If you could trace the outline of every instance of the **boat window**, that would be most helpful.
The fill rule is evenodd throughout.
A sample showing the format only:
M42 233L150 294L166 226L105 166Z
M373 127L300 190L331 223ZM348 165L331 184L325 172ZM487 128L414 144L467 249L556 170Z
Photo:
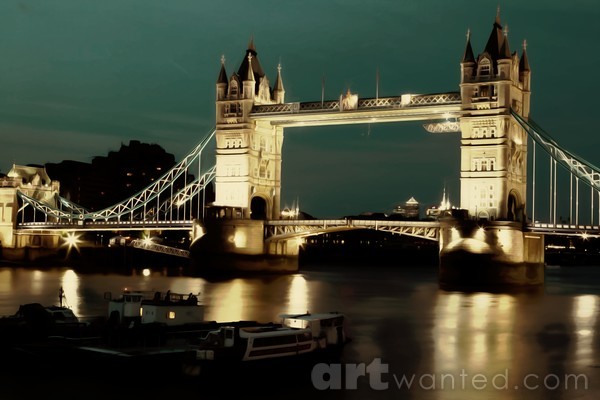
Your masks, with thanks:
M228 339L232 339L233 337L233 331L231 330L226 330L225 333L225 338Z
M254 339L254 347L264 347L281 345L288 344L292 344L296 343L296 335L283 335L281 336L263 337Z

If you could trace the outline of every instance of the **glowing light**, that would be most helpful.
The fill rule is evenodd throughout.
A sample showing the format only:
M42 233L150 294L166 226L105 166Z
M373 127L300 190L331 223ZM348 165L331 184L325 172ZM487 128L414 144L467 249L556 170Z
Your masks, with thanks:
M152 244L153 243L151 238L147 236L143 238L143 242L144 246L148 246Z
M297 246L300 247L305 243L305 238L301 237L299 237L295 239L296 243Z
M473 236L473 238L479 241L484 242L485 242L486 237L484 228L483 227L479 227Z
M151 272L150 269L146 268L142 270L142 275L146 277L150 276Z
M237 248L245 248L247 244L247 240L246 233L242 231L237 231L233 237L233 241L234 243Z
M79 236L73 232L69 233L68 232L66 236L64 239L65 243L63 245L67 246L67 255L69 254L72 248L74 248L78 251L78 244L80 243Z
M74 233L68 233L66 237L64 238L65 242L65 246L66 245L70 247L77 247L79 243L79 236L78 236Z
M502 248L505 254L506 253L512 253L513 249L513 243L514 245L513 237L510 231L508 230L498 230L497 235L498 242L498 246Z
M589 236L589 235L585 232L581 234L581 236L583 240L587 240Z

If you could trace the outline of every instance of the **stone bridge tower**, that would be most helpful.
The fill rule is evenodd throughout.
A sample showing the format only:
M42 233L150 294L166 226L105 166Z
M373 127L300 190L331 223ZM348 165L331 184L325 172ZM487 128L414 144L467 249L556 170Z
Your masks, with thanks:
M281 65L278 66L276 81L272 88L260 64L254 44L251 39L242 62L237 71L228 76L225 67L224 56L216 86L216 173L215 184L216 198L213 204L229 217L234 218L262 220L279 218L280 208L281 176L281 153L283 141L283 128L264 122L252 120L251 113L254 105L267 104L283 104L285 93L281 76Z
M461 134L461 208L467 209L471 218L493 220L523 221L525 217L527 159L527 134L511 116L511 109L527 119L530 111L530 87L531 73L524 43L521 57L510 50L507 27L502 27L498 13L484 51L475 58L471 45L470 34L468 32L466 47L461 64L461 82L460 86L463 110L467 111L460 120Z

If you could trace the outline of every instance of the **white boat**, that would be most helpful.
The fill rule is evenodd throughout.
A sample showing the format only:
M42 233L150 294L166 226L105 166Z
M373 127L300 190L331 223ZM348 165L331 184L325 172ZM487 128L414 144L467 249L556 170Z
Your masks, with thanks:
M191 345L196 352L196 360L222 362L263 360L311 355L333 347L341 347L346 341L344 329L344 316L339 313L331 313L313 314L281 314L282 324L258 324L245 327L243 322L222 325L217 329L209 332L199 340L197 344Z
M306 314L281 314L280 316L282 325L294 328L306 328L310 329L313 336L317 342L318 347L322 349L333 346L340 346L345 344L347 340L345 328L345 317L342 313L335 312L311 314L307 312Z
M119 298L113 300L110 293L105 293L105 298L109 300L108 311L109 319L125 324L138 322L142 324L151 324L155 323L162 324L169 326L179 326L189 324L196 324L204 322L204 306L198 302L198 296L191 293L186 295L168 291L164 293L160 292L146 291L133 291L125 289Z

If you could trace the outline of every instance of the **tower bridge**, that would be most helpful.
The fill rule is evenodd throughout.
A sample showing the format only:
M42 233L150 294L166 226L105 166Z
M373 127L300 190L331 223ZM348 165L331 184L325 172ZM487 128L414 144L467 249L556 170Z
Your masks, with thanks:
M475 57L469 32L460 64L459 92L427 94L401 94L390 97L363 98L347 90L338 99L304 102L286 102L281 64L277 69L273 86L262 67L252 39L236 72L228 74L223 56L216 84L216 125L186 157L160 179L141 192L105 210L90 211L59 196L58 188L36 191L15 172L13 181L3 183L0 193L3 215L0 239L5 247L27 245L27 239L18 243L14 238L34 230L54 231L106 229L186 229L193 233L192 254L249 257L259 260L272 257L295 258L305 236L351 229L377 229L405 235L413 235L440 241L441 279L455 279L463 273L454 268L473 256L476 263L494 263L502 266L493 272L494 276L508 276L507 282L538 283L543 281L544 234L583 234L600 233L600 212L596 213L599 222L594 223L594 203L600 208L600 173L593 165L563 149L531 119L531 73L525 41L520 52L511 51L507 32L497 14L483 50ZM430 133L458 133L460 149L460 209L464 211L462 219L451 218L438 221L281 220L282 150L285 129L294 127L398 122L423 120L423 127ZM557 223L556 164L566 167L576 182L576 201L571 200L570 208L575 211L568 224ZM550 196L540 199L536 185L536 146L543 149L550 155ZM591 222L579 222L579 181L590 187ZM550 199L549 221L539 222L536 216L536 203ZM215 165L206 166L206 145L215 138ZM191 170L197 178L176 189L172 183ZM215 186L215 201L207 205L204 201L204 189L212 182ZM528 177L528 165L533 166L532 176ZM276 264L269 262L270 268L281 269Z

